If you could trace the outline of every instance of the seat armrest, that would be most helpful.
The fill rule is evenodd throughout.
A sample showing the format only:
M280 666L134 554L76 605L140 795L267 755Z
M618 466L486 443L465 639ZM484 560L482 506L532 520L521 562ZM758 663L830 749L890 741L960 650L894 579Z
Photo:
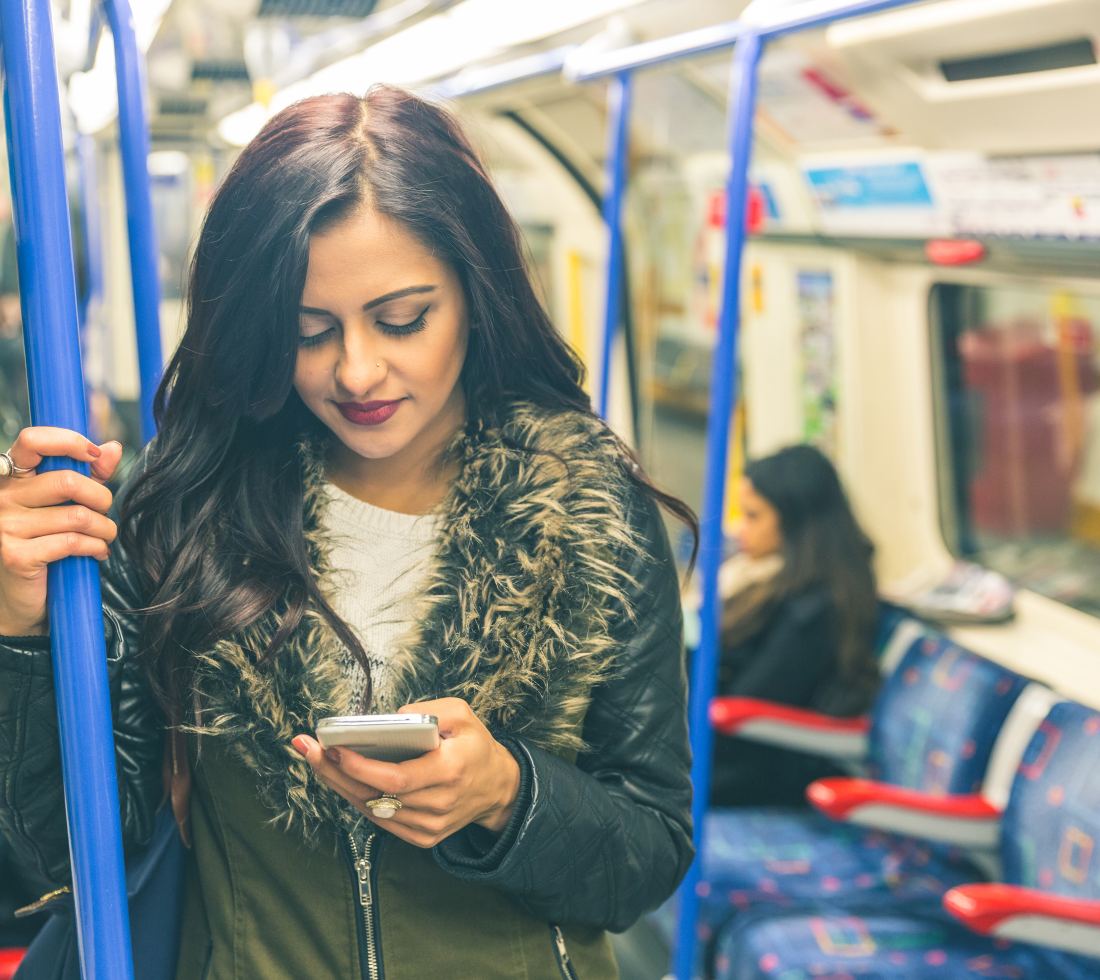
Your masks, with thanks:
M807 798L821 812L833 819L871 827L882 830L970 848L995 848L998 844L1002 815L1000 810L980 795L937 796L866 779L838 777L818 780L807 787Z
M837 759L866 759L870 721L868 717L840 718L775 702L743 697L717 697L710 702L710 722L720 734L740 737L781 747Z
M949 890L944 897L944 907L973 931L1009 940L1037 944L1087 956L1100 957L1100 900L1068 898L1039 890L1004 884L969 884Z
M0 948L0 980L13 980L16 972L24 956L25 950L21 948Z

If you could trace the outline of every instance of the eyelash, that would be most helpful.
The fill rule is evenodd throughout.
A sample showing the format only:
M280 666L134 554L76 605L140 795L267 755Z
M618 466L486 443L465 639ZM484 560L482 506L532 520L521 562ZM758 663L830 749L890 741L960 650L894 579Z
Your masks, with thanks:
M426 315L431 306L424 308L414 320L404 324L389 324L378 320L378 327L386 334L390 336L401 337L407 336L418 332L426 326ZM310 336L299 336L298 341L299 347L307 348L317 346L326 341L335 328L330 328L321 333Z

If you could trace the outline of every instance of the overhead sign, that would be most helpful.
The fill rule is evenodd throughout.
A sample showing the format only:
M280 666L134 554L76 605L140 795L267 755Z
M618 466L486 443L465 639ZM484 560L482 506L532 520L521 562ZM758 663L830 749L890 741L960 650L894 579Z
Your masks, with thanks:
M804 174L819 211L824 231L836 234L858 234L925 237L942 231L942 222L921 161L914 158L876 162L858 162L830 165L807 165Z
M1100 239L1100 154L1078 154L988 158L978 154L945 153L932 156L929 162L945 218L954 233L962 235L1070 239Z
M816 204L820 228L827 234L880 236L893 238L968 237L1020 237L1032 239L1100 240L1100 153L1004 157L959 152L921 153L914 151L908 156L848 153L812 158L802 163L803 176Z

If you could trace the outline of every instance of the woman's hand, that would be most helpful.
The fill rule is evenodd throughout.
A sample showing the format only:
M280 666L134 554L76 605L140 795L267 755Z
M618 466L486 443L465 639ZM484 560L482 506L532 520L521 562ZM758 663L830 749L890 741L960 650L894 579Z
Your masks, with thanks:
M112 503L112 494L104 484L113 474L122 456L122 446L116 441L97 446L75 431L49 427L29 427L20 432L9 452L15 466L33 471L0 478L0 636L42 635L47 632L46 593L47 565L62 558L79 555L105 560L118 529L106 515ZM40 474L33 472L47 456L64 456L91 464L91 478L67 469Z
M437 749L404 763L389 763L366 759L350 749L325 751L314 738L302 734L293 740L294 746L309 762L319 779L355 806L361 812L402 839L418 847L429 848L472 823L499 833L507 824L520 787L520 769L510 752L494 739L466 702L456 697L404 706L400 711L436 715L442 741ZM404 805L391 818L381 819L363 804L383 794L396 796Z

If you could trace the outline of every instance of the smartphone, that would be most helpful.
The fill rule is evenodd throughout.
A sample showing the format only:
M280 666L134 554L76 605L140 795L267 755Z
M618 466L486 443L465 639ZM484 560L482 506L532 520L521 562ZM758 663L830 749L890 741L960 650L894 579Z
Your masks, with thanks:
M419 714L380 714L368 715L327 717L319 721L316 731L317 739L324 748L335 747L350 749L368 758L388 762L403 762L417 757L438 747L439 743L438 722L435 716Z

